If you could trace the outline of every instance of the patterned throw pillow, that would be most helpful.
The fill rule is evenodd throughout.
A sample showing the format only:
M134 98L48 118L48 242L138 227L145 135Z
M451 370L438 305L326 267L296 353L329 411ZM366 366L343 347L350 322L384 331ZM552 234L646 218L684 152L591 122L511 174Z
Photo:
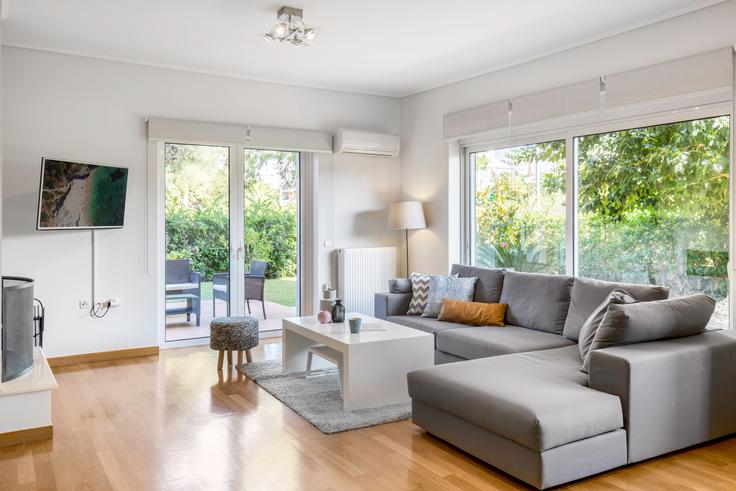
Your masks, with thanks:
M421 317L437 318L441 310L443 300L449 299L450 300L471 301L474 295L475 285L478 277L467 277L461 278L454 276L445 276L431 275L430 279L429 292L427 298L427 304Z
M407 315L421 315L426 307L429 289L430 275L425 275L417 273L412 273L411 276L412 298L410 302L408 312L407 310Z

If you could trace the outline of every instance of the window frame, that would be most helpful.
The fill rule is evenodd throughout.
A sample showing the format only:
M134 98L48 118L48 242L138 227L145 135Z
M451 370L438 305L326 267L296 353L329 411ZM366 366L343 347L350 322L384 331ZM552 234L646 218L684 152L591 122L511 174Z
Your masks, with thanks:
M532 125L535 130L524 133L522 128L500 131L498 137L475 138L458 142L461 160L460 179L461 243L459 260L464 264L473 265L475 260L475 173L471 153L490 151L517 146L538 144L555 140L564 140L566 157L566 219L565 234L566 274L578 276L578 181L576 138L603 133L630 130L644 127L680 123L688 121L727 116L730 122L731 142L733 142L734 124L734 102L723 102L691 107L686 107L642 115L636 115L618 118L601 119L592 123L572 125L560 129L560 121ZM735 149L731 148L731 160L729 164L729 263L728 268L730 325L732 329L736 318L736 300L734 296L733 254L736 249L736 221L734 209L734 197L736 190L734 163L734 153Z
M463 222L465 233L462 250L464 251L463 264L474 264L476 252L475 201L475 168L473 164L471 154L476 153L493 151L507 148L545 143L556 141L566 141L566 160L568 155L567 148L567 137L558 132L550 132L536 135L530 139L507 138L496 140L490 145L479 144L462 147L463 163L463 207L464 211ZM568 253L570 249L568 229L570 214L566 206L566 239L565 243L566 273L570 275L571 259ZM569 193L569 165L566 165L566 183Z

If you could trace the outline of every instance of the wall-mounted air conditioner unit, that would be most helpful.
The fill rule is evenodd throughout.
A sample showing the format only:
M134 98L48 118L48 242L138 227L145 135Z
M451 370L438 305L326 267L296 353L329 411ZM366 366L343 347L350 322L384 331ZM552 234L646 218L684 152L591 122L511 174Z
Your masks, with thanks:
M348 153L394 157L399 155L400 140L398 135L343 129L337 129L333 139L333 151L336 153Z

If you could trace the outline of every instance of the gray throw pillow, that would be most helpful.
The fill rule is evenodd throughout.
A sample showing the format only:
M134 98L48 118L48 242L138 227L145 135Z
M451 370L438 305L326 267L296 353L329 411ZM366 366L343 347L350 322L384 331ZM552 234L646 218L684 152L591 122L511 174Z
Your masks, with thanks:
M426 307L421 317L427 317L434 318L438 317L442 307L442 301L446 299L465 301L471 301L474 295L475 285L478 277L471 277L461 278L454 276L447 276L431 275L430 279L429 292Z
M567 338L577 342L583 325L591 314L606 298L612 291L617 289L625 291L638 301L644 301L663 300L669 298L669 289L663 286L620 283L604 281L582 277L575 277L571 293L569 308L564 324L563 335Z
M598 328L583 364L582 371L587 372L589 368L591 355L594 350L615 346L694 335L704 332L715 308L716 301L703 293L687 296L657 301L610 305Z
M412 273L411 278L412 298L410 302L408 312L407 310L407 315L421 315L426 308L429 290L430 275L426 275L417 273Z
M578 343L581 359L585 360L592 344L596 333L610 305L632 303L637 300L626 291L621 289L614 289L605 299L590 315L583 324L579 334Z

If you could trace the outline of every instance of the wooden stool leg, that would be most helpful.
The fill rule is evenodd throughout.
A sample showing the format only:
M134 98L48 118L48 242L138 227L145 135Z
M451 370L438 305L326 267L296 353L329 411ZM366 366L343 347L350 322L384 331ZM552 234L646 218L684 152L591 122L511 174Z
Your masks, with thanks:
M219 350L218 355L217 369L220 370L222 370L223 366L224 352L224 350Z
M232 366L232 359L233 361L232 355L232 351L230 350L228 350L227 354L228 366Z
M237 369L240 370L243 364L243 351L241 350L239 350L237 356Z
M248 363L251 363L252 361L251 351L252 350L248 349L245 351L246 355L246 359Z

